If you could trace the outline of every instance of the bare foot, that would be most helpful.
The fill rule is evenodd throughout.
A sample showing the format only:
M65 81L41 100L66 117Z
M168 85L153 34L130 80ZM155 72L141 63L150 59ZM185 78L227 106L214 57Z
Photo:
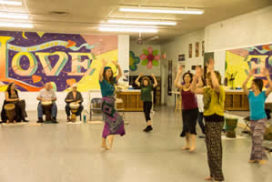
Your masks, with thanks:
M103 148L107 150L108 150L108 148L106 144L104 143L102 143L101 146Z
M252 163L257 163L257 161L255 160L250 160L247 162Z
M182 147L182 150L189 150L191 148L189 147L186 146Z
M203 178L207 181L213 181L213 178L209 176L210 177Z
M261 164L261 165L266 164L267 160L259 160L258 163Z
M191 147L189 150L189 152L194 152L195 151L195 147Z

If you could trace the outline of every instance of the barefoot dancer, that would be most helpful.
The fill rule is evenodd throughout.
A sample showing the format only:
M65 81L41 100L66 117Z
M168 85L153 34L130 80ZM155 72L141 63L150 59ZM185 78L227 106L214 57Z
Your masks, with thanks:
M254 74L255 70L253 69L252 69L249 74L247 78L243 84L243 88L244 92L248 95L250 108L250 121L251 119L250 127L252 134L252 145L251 154L249 162L252 163L256 163L263 164L266 162L267 158L264 148L262 145L265 129L265 125L267 120L267 116L265 110L265 101L267 96L271 93L272 89L272 84L269 71L265 68L264 71L265 75L269 83L269 87L266 91L262 91L263 87L263 82L262 80L257 78L253 79L251 86L251 91L248 90L247 85L247 84L249 80Z
M99 81L101 89L102 97L102 111L104 115L105 124L102 136L102 147L108 150L112 148L112 147L114 136L118 134L122 136L125 134L124 123L123 119L122 118L115 109L115 102L114 93L115 89L114 86L122 75L122 71L119 64L115 62L112 63L117 67L118 71L118 75L114 78L112 70L110 67L106 67L106 63L103 59L102 63L102 67L99 76ZM107 140L109 145L108 147L107 142Z
M201 77L201 72L202 72L201 68L197 68L195 77L194 77L192 85L192 90L197 94L203 94L204 110L205 125L207 154L208 154L208 163L210 171L210 176L206 178L206 180L219 181L224 181L224 178L222 168L222 149L221 132L223 127L224 121L224 112L225 92L223 87L220 83L221 79L220 73L214 70L214 61L210 59L208 66L208 70L206 82L207 86L203 88L197 88L196 85L197 80Z
M191 90L191 84L193 76L190 72L186 72L183 76L183 80L184 84L182 86L179 81L182 73L182 66L180 66L175 80L174 83L176 87L180 89L181 93L182 103L182 114L183 128L182 132L180 136L182 137L186 136L186 143L184 147L183 148L184 150L188 150L191 152L195 150L196 134L196 123L198 115L198 108L196 99L195 95Z

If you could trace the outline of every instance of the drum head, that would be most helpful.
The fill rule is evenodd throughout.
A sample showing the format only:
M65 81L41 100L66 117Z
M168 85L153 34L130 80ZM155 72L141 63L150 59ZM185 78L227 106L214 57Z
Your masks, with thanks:
M41 102L42 105L47 106L52 104L52 101L45 101Z
M4 107L5 110L11 110L15 109L15 104L9 103L11 104L6 104Z
M69 106L71 109L75 109L79 108L80 104L76 102L73 102L69 104Z

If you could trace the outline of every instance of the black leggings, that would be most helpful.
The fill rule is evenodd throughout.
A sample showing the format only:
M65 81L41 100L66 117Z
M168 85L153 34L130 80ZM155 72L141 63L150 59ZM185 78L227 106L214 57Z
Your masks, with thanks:
M152 106L152 102L150 101L145 101L143 104L143 108L145 116L146 122L152 119L150 117L150 113Z

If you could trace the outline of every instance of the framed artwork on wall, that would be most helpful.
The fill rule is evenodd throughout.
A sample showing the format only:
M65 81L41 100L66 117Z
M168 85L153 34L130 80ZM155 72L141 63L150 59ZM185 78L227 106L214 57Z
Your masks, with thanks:
M202 56L204 56L205 50L205 41L202 41Z
M189 58L192 58L192 44L189 44L189 48L188 52Z
M185 61L185 54L181 54L179 55L178 56L178 61Z
M199 57L199 42L196 42L195 45L195 57Z

